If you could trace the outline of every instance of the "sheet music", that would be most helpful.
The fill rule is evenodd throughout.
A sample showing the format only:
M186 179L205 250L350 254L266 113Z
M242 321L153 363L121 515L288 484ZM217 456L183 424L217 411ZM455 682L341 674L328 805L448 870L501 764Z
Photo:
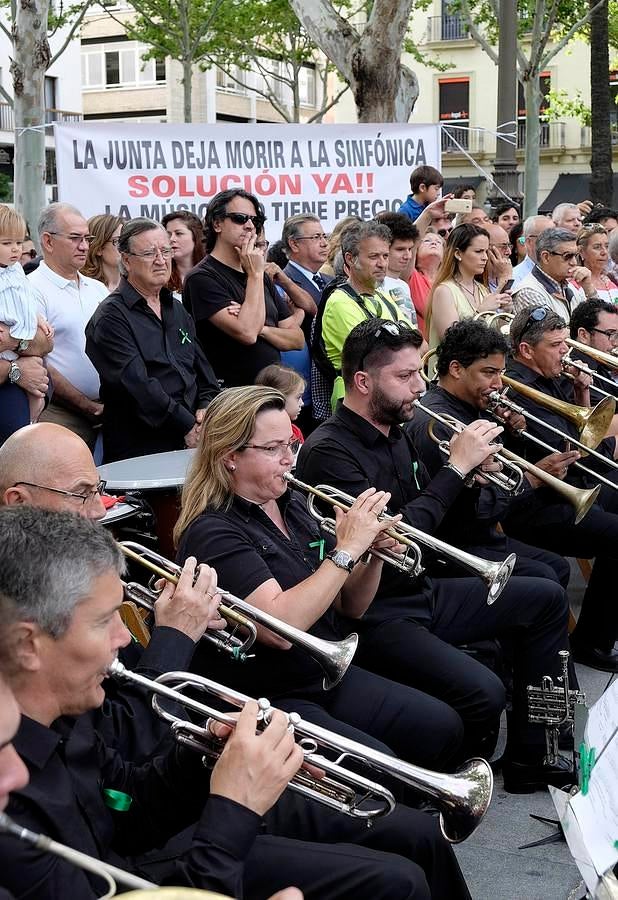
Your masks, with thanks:
M588 749L595 748L597 758L614 733L618 725L618 680L616 680L591 708L588 714L588 720L585 731L586 742Z
M618 737L614 737L600 753L590 775L588 789L585 794L581 791L571 799L570 804L579 824L586 847L599 875L603 874L618 861Z

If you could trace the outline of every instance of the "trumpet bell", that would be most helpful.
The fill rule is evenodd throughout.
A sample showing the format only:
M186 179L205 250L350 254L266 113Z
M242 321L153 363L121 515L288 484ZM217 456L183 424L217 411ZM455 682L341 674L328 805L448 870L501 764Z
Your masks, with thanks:
M516 555L512 553L502 562L487 563L478 574L488 586L488 591L487 604L492 605L498 598L504 589L511 575L516 562Z
M493 773L488 761L476 756L467 761L465 765L458 769L441 794L441 808L440 825L443 836L451 843L460 843L469 837L478 826L489 806L493 790Z

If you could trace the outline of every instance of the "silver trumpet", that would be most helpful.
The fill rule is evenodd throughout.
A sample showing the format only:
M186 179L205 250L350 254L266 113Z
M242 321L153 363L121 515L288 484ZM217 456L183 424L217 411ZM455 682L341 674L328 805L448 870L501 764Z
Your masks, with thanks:
M0 830L12 835L34 847L63 858L77 867L95 874L108 884L108 891L98 900L106 900L116 895L117 883L136 889L148 889L157 888L156 884L58 842L44 835L32 831L21 826L12 820L4 813L0 812Z
M497 600L508 581L516 561L516 554L510 554L504 561L494 562L483 559L449 544L406 523L398 522L384 533L406 547L404 554L393 551L370 551L395 567L411 575L420 575L420 544L458 564L468 569L483 580L488 587L487 605L491 605ZM283 477L294 487L309 494L308 509L324 530L332 534L335 530L335 521L321 515L315 506L315 498L347 512L355 501L354 497L329 485L320 485L314 487L299 480L289 473L285 473ZM414 554L414 559L409 558L410 551ZM383 514L382 518L391 518Z
M343 764L348 758L395 779L431 797L440 811L440 824L443 835L449 842L458 843L468 837L478 826L490 803L493 789L493 775L489 764L481 758L472 758L454 774L438 773L405 762L304 720L296 713L286 714L307 762L320 768L326 773L324 778L317 778L301 769L288 786L293 790L350 816L368 821L391 812L396 801L388 789L346 768ZM127 669L116 659L108 669L110 676L144 686L153 693L152 704L156 714L169 723L177 741L203 754L205 763L219 757L222 743L209 732L207 723L201 726L181 719L164 709L159 697L166 697L203 717L235 727L235 718L196 700L182 691L188 689L211 695L240 710L252 698L200 676L183 672L164 673L154 681ZM265 698L258 701L258 718L262 727L267 726L275 710ZM318 752L319 748L339 754L334 762Z
M218 588L218 592L227 603L219 605L218 612L234 629L241 627L248 630L249 636L243 641L237 638L234 632L205 632L202 638L215 644L219 648L231 653L234 658L246 658L247 651L255 641L257 634L256 625L262 626L287 641L307 651L324 670L323 689L328 690L337 685L349 667L358 645L358 635L354 632L339 642L326 640L307 633L251 605L230 593ZM126 556L148 569L156 575L176 584L183 569L179 566L147 547L131 541L117 542L121 550ZM158 595L140 585L132 583L125 585L125 592L130 599L152 611Z
M575 707L580 704L585 706L585 695L582 691L570 689L568 670L569 651L563 650L558 653L562 666L562 675L557 678L559 684L555 684L553 678L547 675L542 678L541 686L527 686L528 712L528 721L545 725L546 741L546 753L544 762L549 765L555 765L558 758L559 727L568 722L573 723L575 719Z

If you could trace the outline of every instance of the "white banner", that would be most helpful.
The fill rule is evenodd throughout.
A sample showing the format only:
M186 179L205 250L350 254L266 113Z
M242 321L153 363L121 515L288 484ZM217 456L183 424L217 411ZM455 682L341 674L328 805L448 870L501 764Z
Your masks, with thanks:
M372 125L174 124L83 123L55 125L56 160L60 200L75 204L86 217L107 211L125 217L145 216L158 220L171 211L187 209L203 218L208 201L220 191L239 187L255 194L266 208L268 236L276 240L286 217L308 211L318 216L327 230L348 214L370 219L382 210L396 210L409 192L409 175L416 166L427 164L440 168L440 126L407 124Z

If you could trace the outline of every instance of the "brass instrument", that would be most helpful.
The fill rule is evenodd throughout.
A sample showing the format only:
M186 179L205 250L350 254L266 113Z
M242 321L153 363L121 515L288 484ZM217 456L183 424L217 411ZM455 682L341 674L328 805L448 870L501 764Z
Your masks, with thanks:
M430 359L437 354L437 347L429 350L423 355L419 372L423 380L428 384L434 384L437 380L437 372L433 376L429 376L429 368L428 368Z
M566 433L535 416L523 407L515 403L511 398L506 395L507 388L501 393L495 390L489 397L489 403L488 410L495 414L495 409L501 406L519 414L558 435L566 441L576 445L582 452L582 456L590 454L600 459L612 468L618 468L618 464L594 450L586 446ZM614 490L618 490L618 486L609 479L577 461L570 464ZM547 450L552 454L558 452L554 447L524 429L518 432L518 436L530 441ZM547 396L541 392L534 390L534 394L539 394L543 399ZM556 403L562 403L554 398L547 398ZM547 405L538 401L540 405ZM605 402L601 401L600 406Z
M579 360L572 359L571 355L572 347L562 359L563 370L563 374L570 378L575 377L564 371L565 367L572 367L594 379L602 381L617 389L618 383L600 374ZM594 384L590 384L589 390L594 391L606 397L611 397L615 399L616 395L601 388Z
M316 765L326 773L326 777L318 779L302 768L288 785L291 789L351 816L370 822L375 817L388 814L395 806L394 796L386 788L346 768L343 762L349 758L426 794L435 800L440 812L440 825L445 838L452 842L462 841L475 830L489 806L493 787L493 775L489 764L481 758L471 759L454 774L438 773L408 763L301 719L297 713L286 714L290 725L298 737L306 762ZM251 698L201 676L183 672L164 673L154 681L127 669L116 659L109 668L109 674L118 679L143 686L153 693L152 702L154 711L170 724L175 738L181 743L203 754L206 760L218 759L222 743L210 733L207 722L202 726L180 719L163 708L160 697L166 697L207 719L213 719L235 728L235 718L184 693L184 688L210 695L241 710ZM258 717L263 728L269 723L275 710L265 698L258 701ZM319 754L319 747L339 755L334 762Z
M21 826L12 820L4 813L0 811L0 830L8 833L32 846L60 857L80 868L95 874L105 881L108 886L108 890L99 900L106 900L116 895L117 883L136 889L148 889L157 888L156 884L147 880L60 843L46 836L32 831Z
M384 533L406 546L406 551L402 554L391 551L384 551L384 555L398 568L407 563L410 548L420 555L419 543L444 556L457 564L469 569L483 580L488 587L487 605L491 605L497 600L508 581L516 561L516 554L510 554L503 562L493 562L477 557L403 522L398 522ZM297 479L289 473L285 473L283 477L294 487L309 494L308 510L327 532L334 533L335 524L333 519L328 519L320 514L311 498L317 498L332 506L337 507L347 512L355 501L354 497L328 485L311 486ZM410 574L418 574L413 561L410 565ZM391 518L383 514L381 518Z
M510 328L510 324L514 318L514 314L505 311L495 310L488 310L486 311L478 312L472 317L476 320L483 321L486 325L499 331L506 337L509 337ZM498 327L496 323L501 320L505 322L502 326Z
M595 502L600 491L600 485L589 489L581 489L567 483L534 465L501 445L497 445L497 450L493 457L508 469L512 474L497 473L478 471L481 476L508 491L515 492L523 479L523 471L528 472L547 486L552 488L574 507L576 513L575 524L581 521ZM439 413L425 406L419 401L415 401L415 406L428 414L434 420L429 423L428 430L430 437L436 442L443 453L448 456L450 451L448 442L440 439L435 435L433 425L437 422L457 433L463 432L465 425L452 416Z
M527 686L528 712L528 721L545 725L546 737L546 753L544 762L548 765L555 765L558 759L558 750L559 730L562 725L568 722L573 723L575 719L575 707L579 704L585 705L585 695L582 691L570 689L569 684L568 664L570 653L566 650L561 650L559 654L562 667L562 675L555 680L560 684L555 684L551 676L543 676L541 686Z
M255 625L261 625L285 640L307 651L324 671L323 689L328 690L338 684L350 665L358 644L358 636L355 632L339 642L326 640L307 633L249 604L231 593L218 589L218 593L228 602L219 606L218 611L228 622L248 628L254 640L256 633ZM180 567L154 551L137 543L126 541L118 544L124 554L157 575L176 584L182 571ZM145 588L130 598L152 610L157 594L152 592L149 599ZM228 637L219 638L215 637L215 645L227 645ZM203 639L212 640L213 635L206 632Z
M618 362L616 350L609 353L599 350L588 345L577 341L571 338L567 338L565 342L572 348L590 357L607 368L614 370L618 370Z

